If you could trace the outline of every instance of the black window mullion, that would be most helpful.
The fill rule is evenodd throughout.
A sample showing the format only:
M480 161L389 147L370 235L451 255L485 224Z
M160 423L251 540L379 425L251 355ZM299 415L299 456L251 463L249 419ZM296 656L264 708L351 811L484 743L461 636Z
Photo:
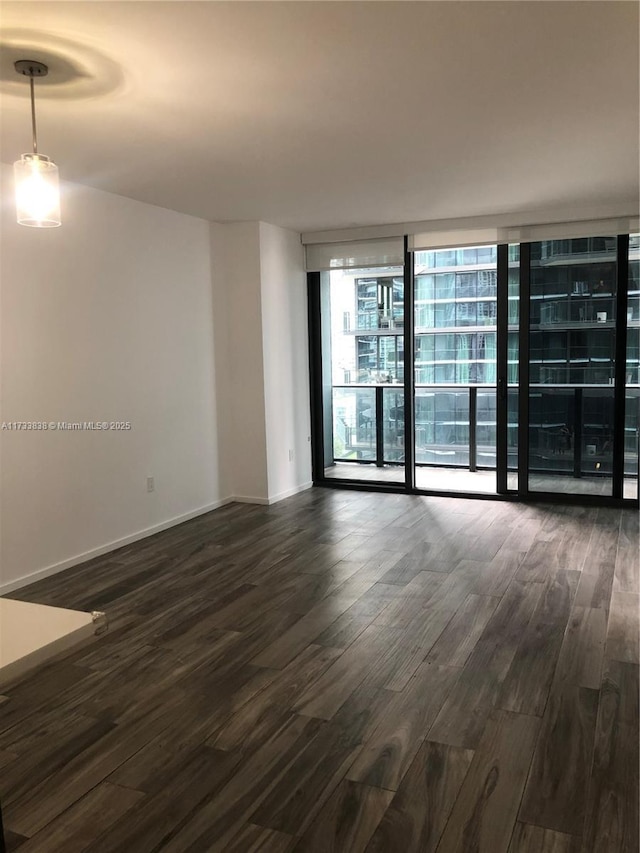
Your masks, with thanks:
M518 430L518 492L521 497L527 497L529 493L529 430L530 372L529 366L530 360L530 290L531 268L531 243L521 243L519 251L520 264L519 335Z
M626 371L627 327L628 284L629 272L629 234L617 236L617 279L615 345L614 389L614 423L612 468L613 480L613 498L623 498L624 472L625 387Z
M509 287L508 272L508 252L509 248L507 244L499 244L497 248L497 287L496 376L497 383L496 396L496 488L499 495L508 492L507 478L508 455L508 422L507 399L508 377L507 369L508 351L508 291Z
M405 486L407 490L415 490L415 445L414 402L415 388L414 365L415 358L414 345L415 340L414 319L414 288L415 290L413 255L408 249L408 238L405 234L404 241L404 426Z
M324 455L323 390L322 349L321 316L321 288L319 272L308 272L307 277L309 348L309 369L310 389L312 476L314 483L325 479Z

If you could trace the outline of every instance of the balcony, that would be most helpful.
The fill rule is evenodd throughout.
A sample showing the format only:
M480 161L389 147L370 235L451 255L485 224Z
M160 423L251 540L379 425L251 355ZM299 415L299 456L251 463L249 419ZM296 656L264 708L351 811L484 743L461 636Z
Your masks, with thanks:
M373 310L358 311L353 318L350 314L345 320L344 334L361 334L365 331L367 335L384 334L402 334L404 329L404 316L402 308L395 310L391 313Z
M613 449L613 387L605 385L564 385L536 384L530 390L529 467L532 473L560 474L575 477L610 477L612 473ZM496 385L466 385L418 384L415 393L415 458L417 466L496 470ZM405 456L404 389L400 384L338 385L333 387L333 426L334 462L353 462L374 465L378 467L404 465ZM640 412L640 387L627 388L625 436L625 477L637 477ZM508 470L516 471L518 451L517 386L508 386Z

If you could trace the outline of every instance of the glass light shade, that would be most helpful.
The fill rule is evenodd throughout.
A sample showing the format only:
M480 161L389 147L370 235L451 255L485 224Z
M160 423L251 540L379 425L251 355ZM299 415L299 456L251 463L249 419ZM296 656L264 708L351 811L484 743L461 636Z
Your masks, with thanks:
M23 154L20 160L14 163L17 218L17 222L22 225L37 227L55 227L61 225L60 207L59 174L57 166L44 155L36 154Z

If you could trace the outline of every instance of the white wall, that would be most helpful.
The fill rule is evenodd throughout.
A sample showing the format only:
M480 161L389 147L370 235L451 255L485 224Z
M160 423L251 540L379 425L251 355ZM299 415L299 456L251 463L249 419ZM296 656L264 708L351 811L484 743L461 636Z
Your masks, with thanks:
M304 251L297 233L266 223L260 223L260 239L262 323L268 493L270 501L285 497L311 484L310 426L306 280L304 269Z
M311 485L311 476L306 289L303 248L298 234L266 223L243 223L212 224L211 233L216 354L219 398L224 400L220 425L224 455L220 465L226 490L234 499L269 503L295 493Z
M212 293L209 224L201 220L84 187L66 186L62 228L42 230L17 226L12 210L10 181L3 169L4 199L1 224L0 396L2 421L131 421L132 431L104 432L0 431L0 506L1 514L0 591L20 586L29 575L69 564L147 530L218 504L228 497L219 462L226 455L219 445L214 332L215 306ZM155 477L155 493L147 494L146 477Z
M230 495L241 500L265 502L268 498L265 425L261 313L259 224L255 222L211 225L213 299L216 322L215 330L219 348L220 402L223 423L221 427L223 436L223 467L225 487Z
M311 485L306 299L303 253L299 235L261 222L215 224L92 189L66 184L61 229L28 229L14 223L9 170L2 167L4 205L0 225L0 420L4 422L131 422L131 431L0 430L0 592L4 592L233 499L270 503ZM155 478L155 492L147 493L147 476Z

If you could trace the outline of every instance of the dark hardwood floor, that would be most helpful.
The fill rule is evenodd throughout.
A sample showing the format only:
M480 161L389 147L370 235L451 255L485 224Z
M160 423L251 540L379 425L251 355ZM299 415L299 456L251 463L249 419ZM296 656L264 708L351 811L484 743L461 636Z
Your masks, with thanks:
M638 621L640 585L638 511L504 503L314 489L269 507L234 504L23 589L14 598L109 614L109 632L4 688L0 701L0 788L9 850L25 853L104 853L293 851L303 853L638 853Z

